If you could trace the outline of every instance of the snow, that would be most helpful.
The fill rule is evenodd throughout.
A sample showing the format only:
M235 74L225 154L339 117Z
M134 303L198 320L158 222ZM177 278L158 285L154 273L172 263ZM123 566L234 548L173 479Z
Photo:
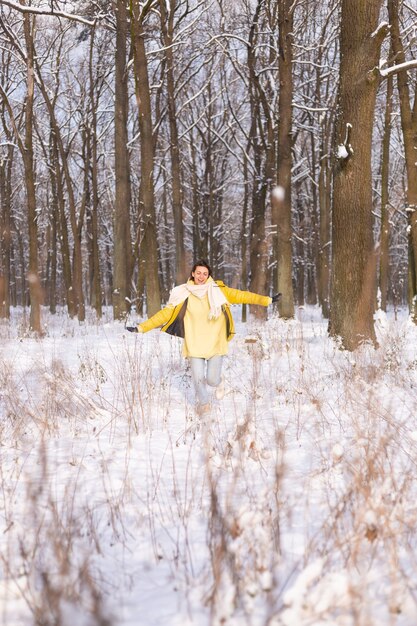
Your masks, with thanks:
M382 21L377 27L373 33L371 34L371 38L374 38L378 36L381 31L385 31L390 28L389 22L385 21Z
M283 202L285 198L285 189L281 186L278 185L274 187L272 191L272 195L275 200L279 202Z
M340 159L347 159L349 156L349 154L344 144L339 144L337 148L337 158Z
M224 369L226 393L221 402L214 399L211 414L202 422L197 418L189 372L181 354L181 341L157 331L142 335L127 333L121 323L112 321L110 311L98 322L90 311L83 325L63 314L44 315L46 335L39 339L26 332L27 314L17 310L10 324L0 323L2 347L0 366L0 467L2 482L0 497L0 625L29 626L35 622L85 625L150 626L203 625L346 626L361 623L410 626L417 622L415 595L416 506L415 463L417 456L417 330L404 311L374 316L380 349L365 344L353 354L342 350L327 335L327 324L316 307L299 308L296 319L288 322L272 316L265 322L239 322Z
M381 77L386 78L392 74L396 74L400 72L408 70L417 67L417 59L413 59L402 63L383 68L379 68L379 70Z

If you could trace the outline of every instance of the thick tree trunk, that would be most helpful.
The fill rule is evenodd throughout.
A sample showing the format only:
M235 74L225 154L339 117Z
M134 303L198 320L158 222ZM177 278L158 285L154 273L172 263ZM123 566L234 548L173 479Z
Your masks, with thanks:
M126 54L127 36L127 13L125 0L117 0L115 5L116 23L115 78L115 190L113 276L113 313L114 319L123 319L129 310L130 284L132 269L132 249L130 223L130 205L131 197L130 174L130 166L128 150L128 134L127 130L128 112L128 74Z
M377 74L374 70L378 65L381 45L387 31L386 24L377 30L382 0L342 0L340 51L340 75L338 101L338 113L335 136L337 162L334 173L332 270L330 332L334 336L340 338L345 349L354 349L363 341L375 341L373 318L376 292L376 258L373 239L371 156L375 103L378 84Z
M141 168L141 213L143 228L143 237L139 252L140 256L140 261L144 266L144 275L146 286L147 314L152 315L160 309L161 303L158 269L158 250L155 213L154 186L154 148L152 114L147 60L144 39L143 20L145 16L141 13L140 0L131 0L132 33L134 57L135 81L135 90L139 113ZM151 8L151 3L147 5L147 10Z

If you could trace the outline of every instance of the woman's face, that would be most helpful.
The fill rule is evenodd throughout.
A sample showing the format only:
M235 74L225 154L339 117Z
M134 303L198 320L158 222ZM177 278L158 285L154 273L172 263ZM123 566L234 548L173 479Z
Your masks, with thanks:
M206 267L202 266L197 266L194 272L192 272L192 276L195 284L205 284L208 279L209 275L209 271Z

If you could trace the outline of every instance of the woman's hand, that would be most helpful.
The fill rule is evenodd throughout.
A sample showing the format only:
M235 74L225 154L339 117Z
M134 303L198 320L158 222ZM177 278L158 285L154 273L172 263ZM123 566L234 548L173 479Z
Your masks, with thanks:
M137 326L128 326L124 328L126 329L126 330L130 332L137 333L139 332Z
M282 295L282 293L279 293L272 296L272 303L276 303L281 299Z

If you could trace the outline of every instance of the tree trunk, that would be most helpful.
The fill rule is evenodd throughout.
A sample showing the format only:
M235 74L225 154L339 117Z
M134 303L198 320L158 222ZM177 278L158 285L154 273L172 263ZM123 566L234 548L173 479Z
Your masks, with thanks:
M90 202L88 206L89 212L88 218L90 223L91 251L91 302L99 319L102 315L102 296L100 267L98 222L99 196L98 189L98 162L97 139L97 110L98 106L97 97L95 93L95 82L93 72L93 52L94 36L95 30L93 29L91 33L90 56L89 63L90 96L91 116L91 127L88 126L87 140L91 157L91 195ZM130 248L130 238L126 247Z
M393 78L391 74L387 80L387 85L386 104L384 120L384 132L382 146L381 185L381 223L380 246L379 275L379 284L381 303L381 310L387 311L387 301L389 278L389 240L390 236L389 185L389 170L390 148L392 103L393 89Z
M333 242L330 331L333 336L340 337L343 347L353 350L363 341L375 341L373 318L376 292L376 262L373 239L371 154L375 104L378 82L376 69L379 62L380 48L387 31L386 24L377 29L382 0L342 0L340 48L340 74L338 100L338 115L335 132L335 151L337 162L334 173L333 218Z
M49 292L49 309L52 315L56 313L57 297L57 232L58 210L56 202L52 198L52 206L50 212L50 245L48 246L49 262L49 282L48 286Z
M193 257L195 260L207 257L206 252L202 247L202 238L200 230L200 197L198 192L199 186L197 171L197 159L194 138L193 134L191 134L190 143L190 168L191 170L190 175L192 190L192 229L193 251Z
M115 197L114 220L113 289L112 295L114 319L124 319L129 310L130 284L132 269L132 249L130 225L130 207L131 195L127 124L128 120L128 84L126 52L127 38L127 13L125 0L117 0L115 7L116 21L115 79Z
M139 252L143 266L146 289L147 315L152 315L160 309L161 303L158 269L158 251L156 227L154 192L154 146L151 101L148 72L148 67L144 39L143 20L146 16L141 10L139 0L131 0L132 33L135 77L135 90L139 113L139 117L141 165L141 211L143 230L143 237ZM152 7L152 3L146 5L148 11Z
M64 191L64 186L61 169L59 161L59 153L52 120L51 121L51 134L50 141L51 145L50 149L51 155L51 185L53 197L53 203L57 208L57 233L60 246L62 262L62 271L66 294L66 301L69 315L72 319L77 312L72 281L72 274L70 250L67 218L65 210Z
M187 277L186 262L184 244L184 233L180 157L175 94L173 43L174 39L174 18L176 2L172 0L159 0L166 67L168 112L170 135L171 173L172 185L172 206L174 221L175 259L175 280L177 284L183 283Z
M276 229L275 257L277 261L277 281L275 287L276 291L282 293L282 297L279 303L278 308L281 318L292 318L294 314L294 301L292 279L292 237L291 214L291 182L292 154L292 110L293 88L292 62L293 0L279 0L278 9L280 50L278 63L279 67L279 95L278 110L279 114L278 125L278 145L277 182L283 193L278 201L272 201L272 222Z
M319 239L318 287L319 301L322 309L322 313L325 318L329 318L330 314L330 262L331 240L331 224L330 213L331 191L331 174L329 168L327 155L323 155L320 161L319 184L319 198L320 216Z
M77 222L76 205L73 184L70 173L68 161L68 155L65 149L60 128L55 113L54 106L44 82L37 62L38 83L50 116L50 123L53 136L52 142L56 167L56 177L60 207L61 223L61 231L64 263L70 262L69 255L69 246L67 234L67 221L64 202L64 180L66 185L70 222L73 239L73 257L72 270L66 266L64 272L66 279L69 315L77 314L79 321L85 321L85 306L82 279L82 258L81 237L83 222L83 212L81 211ZM62 164L63 178L60 170ZM68 249L64 248L68 245Z
M242 212L241 239L242 242L241 247L241 289L245 290L247 287L248 274L247 270L248 264L247 254L248 246L248 240L249 234L247 224L249 205L249 190L248 167L248 156L247 158L248 149L242 153L243 163L243 171L244 189L243 208ZM242 322L247 322L247 304L242 304Z
M408 74L405 69L397 74L397 83L400 101L401 124L403 136L407 181L407 190L406 197L408 221L408 244L409 252L408 281L408 296L410 313L414 323L417 323L417 163L416 156L417 134L417 97L414 93L414 103L412 107L410 99ZM396 64L405 63L405 53L400 34L399 15L399 0L388 0L388 8L391 31L391 44Z
M34 89L35 85L34 76L34 63L33 30L35 17L24 14L24 31L27 56L27 89L25 105L25 131L23 157L27 199L29 246L29 262L27 279L29 284L30 304L30 329L41 334L41 314L42 292L39 276L38 263L38 231L36 205L35 174L34 167L33 132L33 119Z
M263 4L262 0L258 0L249 35L249 40L247 48L247 59L249 74L249 96L252 122L249 137L250 143L253 153L254 176L252 186L252 215L250 233L250 288L252 292L265 294L267 290L268 278L267 266L268 250L268 245L266 237L266 205L267 191L271 186L275 176L275 156L274 133L271 115L263 92L259 82L259 76L256 70L256 43L261 9ZM267 314L266 309L259 307L251 307L254 316L260 319L265 319ZM262 112L265 118L264 122Z
M8 145L8 158L0 163L0 251L1 255L0 262L0 318L10 318L10 286L11 264L11 204L12 200L11 179L11 170L14 150L12 145Z

